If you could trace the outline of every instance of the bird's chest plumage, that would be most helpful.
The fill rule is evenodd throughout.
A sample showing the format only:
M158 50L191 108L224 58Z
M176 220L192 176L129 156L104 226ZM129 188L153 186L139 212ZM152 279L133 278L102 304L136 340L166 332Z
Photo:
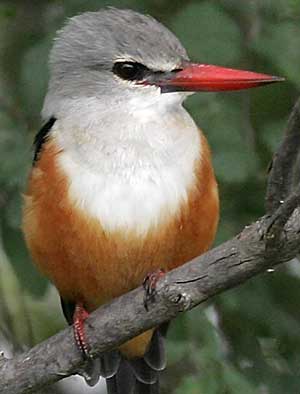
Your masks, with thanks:
M66 299L84 301L90 309L139 285L147 273L159 268L170 269L187 261L207 249L214 237L218 216L218 200L215 181L211 167L206 142L198 133L194 133L192 142L188 143L184 137L170 141L167 136L153 149L138 139L122 141L116 146L108 143L97 147L99 155L96 161L83 151L68 151L54 138L45 144L39 161L32 171L28 192L25 198L24 227L27 242L37 265L49 276ZM173 143L173 151L165 147Z
M133 232L142 236L146 234L151 228L156 226L167 217L176 213L182 203L187 200L188 189L195 181L194 167L197 159L200 155L200 144L196 135L195 144L188 146L180 141L172 144L172 148L167 150L165 146L158 146L156 150L147 144L137 141L118 141L113 144L102 145L102 150L92 163L87 163L83 157L73 157L72 153L63 152L58 159L58 165L70 181L69 192L69 198L76 206L80 206L85 213L98 220L105 231L110 232L118 231Z

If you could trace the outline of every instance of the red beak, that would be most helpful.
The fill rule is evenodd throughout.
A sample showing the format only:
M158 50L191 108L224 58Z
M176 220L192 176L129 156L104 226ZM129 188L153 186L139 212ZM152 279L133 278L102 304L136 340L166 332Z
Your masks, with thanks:
M184 68L168 79L163 80L158 83L164 91L174 91L178 90L189 91L230 91L251 88L285 80L282 78L253 72L221 67L213 65L199 64L189 64Z

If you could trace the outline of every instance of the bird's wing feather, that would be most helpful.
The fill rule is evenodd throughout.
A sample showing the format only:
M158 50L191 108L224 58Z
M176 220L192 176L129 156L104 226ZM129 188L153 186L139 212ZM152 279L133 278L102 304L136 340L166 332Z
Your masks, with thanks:
M34 141L34 151L33 166L37 161L43 145L46 141L51 130L57 118L51 117L43 126L36 135Z

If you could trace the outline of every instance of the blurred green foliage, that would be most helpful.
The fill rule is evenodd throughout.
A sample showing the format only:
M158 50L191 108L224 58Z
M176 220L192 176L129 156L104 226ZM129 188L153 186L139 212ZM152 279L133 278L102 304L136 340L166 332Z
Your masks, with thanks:
M0 267L0 332L5 333L14 344L15 349L38 342L63 326L57 295L48 287L48 283L31 265L20 230L21 194L30 165L32 140L40 125L39 113L47 86L47 56L55 32L63 23L66 17L88 10L96 10L106 5L132 8L157 17L177 34L193 59L203 62L250 69L286 77L287 82L249 92L225 94L208 93L195 95L187 101L186 106L206 134L212 148L215 168L220 187L222 212L217 244L227 239L264 213L264 196L268 164L282 137L288 114L297 96L300 85L300 0L222 0L218 1L186 0L47 0L32 1L2 0L0 6ZM297 393L300 386L300 288L299 269L295 263L255 279L243 286L216 298L212 304L198 308L176 320L173 324L169 337L169 368L165 376L164 392L178 394L268 394Z

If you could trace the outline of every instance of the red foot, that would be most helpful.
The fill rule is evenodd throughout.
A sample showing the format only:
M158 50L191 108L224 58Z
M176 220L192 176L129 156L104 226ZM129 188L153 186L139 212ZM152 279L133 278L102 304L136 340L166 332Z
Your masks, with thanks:
M89 314L86 310L83 305L83 303L77 303L75 307L75 309L73 317L73 323L74 337L77 345L79 349L83 354L85 358L89 358L90 356L90 347L86 339L85 329L84 324L85 321L89 315Z
M144 306L147 311L148 311L148 309L149 303L153 302L155 298L156 292L156 287L159 280L165 275L165 271L161 269L158 270L148 274L145 278L143 282L143 286L145 290L144 301Z

